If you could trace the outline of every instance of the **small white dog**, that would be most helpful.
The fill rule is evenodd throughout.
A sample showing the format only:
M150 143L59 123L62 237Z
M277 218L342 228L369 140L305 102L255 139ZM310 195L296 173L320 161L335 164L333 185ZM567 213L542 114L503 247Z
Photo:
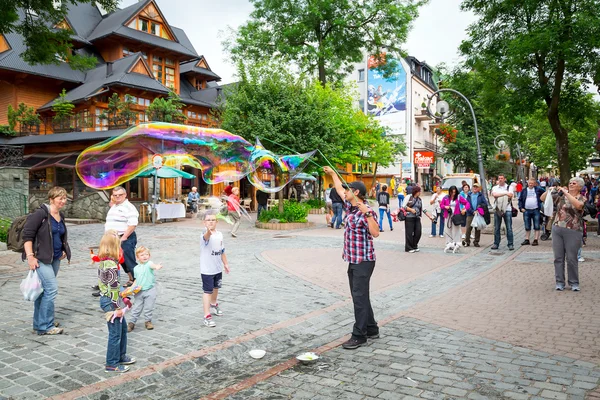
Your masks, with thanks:
M461 243L454 242L451 242L447 243L445 248L444 251L445 253L449 253L450 252L455 253L459 252L461 245Z

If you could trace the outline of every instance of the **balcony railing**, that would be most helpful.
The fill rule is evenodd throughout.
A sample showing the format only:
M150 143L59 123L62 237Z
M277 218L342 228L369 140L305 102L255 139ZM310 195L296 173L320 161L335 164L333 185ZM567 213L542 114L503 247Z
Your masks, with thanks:
M73 115L59 120L54 119L51 123L52 131L55 133L78 132L85 131L94 130L95 120L96 119L92 116Z
M436 143L431 142L426 140L424 140L423 145L427 150L433 151L437 154L443 154L446 152L444 148Z

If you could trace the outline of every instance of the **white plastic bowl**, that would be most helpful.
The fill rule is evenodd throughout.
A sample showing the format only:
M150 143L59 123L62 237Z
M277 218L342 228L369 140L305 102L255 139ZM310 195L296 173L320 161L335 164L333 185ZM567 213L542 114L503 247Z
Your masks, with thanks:
M266 351L265 350L255 349L254 350L250 350L249 353L250 356L255 359L260 359L264 357L266 353Z
M320 357L320 356L315 353L311 352L308 352L300 354L295 358L304 364L312 364L316 362Z

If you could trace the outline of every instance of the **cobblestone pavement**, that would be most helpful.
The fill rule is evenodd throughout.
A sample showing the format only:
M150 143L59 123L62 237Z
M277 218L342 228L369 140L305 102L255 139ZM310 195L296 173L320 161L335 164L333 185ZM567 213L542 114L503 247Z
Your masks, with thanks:
M69 226L74 258L72 264L61 267L56 313L66 334L52 337L31 335L32 305L21 300L18 285L26 270L0 253L0 263L12 267L0 273L0 299L4 306L0 314L0 397L12 398L169 399L228 398L232 399L325 398L353 399L366 398L398 399L408 396L428 398L580 398L594 395L600 376L597 361L583 353L554 347L543 350L533 341L517 345L493 332L521 320L537 321L526 313L538 312L509 301L519 289L528 292L527 284L508 291L495 290L493 280L508 281L502 276L521 264L542 266L549 254L526 250L490 252L488 248L466 248L459 254L442 254L443 239L423 236L421 253L407 254L403 251L403 232L401 223L393 232L385 231L375 243L380 256L376 270L372 298L376 316L382 325L382 337L355 351L343 351L339 346L353 324L352 308L345 286L345 266L340 260L341 232L323 227L322 216L310 216L321 225L309 230L291 232L258 230L245 221L236 240L226 235L225 243L233 273L225 276L220 302L225 315L216 319L217 325L213 330L202 325L197 243L201 228L197 220L138 227L138 242L152 249L152 259L166 266L158 273L159 291L153 331L137 328L128 335L128 352L138 360L129 373L117 376L106 375L103 370L107 333L97 299L90 296L97 270L88 263L89 247L97 245L102 232L102 225ZM597 281L583 282L577 306L590 311L599 291ZM599 327L576 318L569 319L569 332L583 332L597 340ZM323 356L314 366L297 366L293 357L300 352L315 349ZM541 304L556 297L556 292L543 290L530 301ZM267 355L261 360L252 360L247 353L252 348L266 349ZM503 311L487 330L481 321L494 314L494 307ZM523 239L522 225L515 218L515 244ZM537 332L537 326L518 326L513 332ZM465 311L472 306L481 309L482 318ZM492 244L490 235L483 235L482 245ZM580 314L583 318L600 319L596 314ZM591 348L595 340L579 342ZM469 291L469 298L457 294Z

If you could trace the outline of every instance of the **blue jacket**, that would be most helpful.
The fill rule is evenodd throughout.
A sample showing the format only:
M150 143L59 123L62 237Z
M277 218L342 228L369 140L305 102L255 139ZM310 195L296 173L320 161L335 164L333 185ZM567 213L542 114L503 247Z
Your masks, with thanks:
M521 192L518 199L518 206L519 210L525 209L525 204L527 196L527 191L528 187L525 187ZM540 198L541 196L545 191L544 189L538 186L533 187L535 190L538 203L538 209L542 209L543 205L543 204Z
M488 208L488 204L485 198L485 195L480 191L477 199L477 203L476 207L479 211L481 216L482 214L483 216L484 208ZM466 214L468 216L473 216L475 211L472 207L472 192L469 192L469 193L466 198L470 206Z

